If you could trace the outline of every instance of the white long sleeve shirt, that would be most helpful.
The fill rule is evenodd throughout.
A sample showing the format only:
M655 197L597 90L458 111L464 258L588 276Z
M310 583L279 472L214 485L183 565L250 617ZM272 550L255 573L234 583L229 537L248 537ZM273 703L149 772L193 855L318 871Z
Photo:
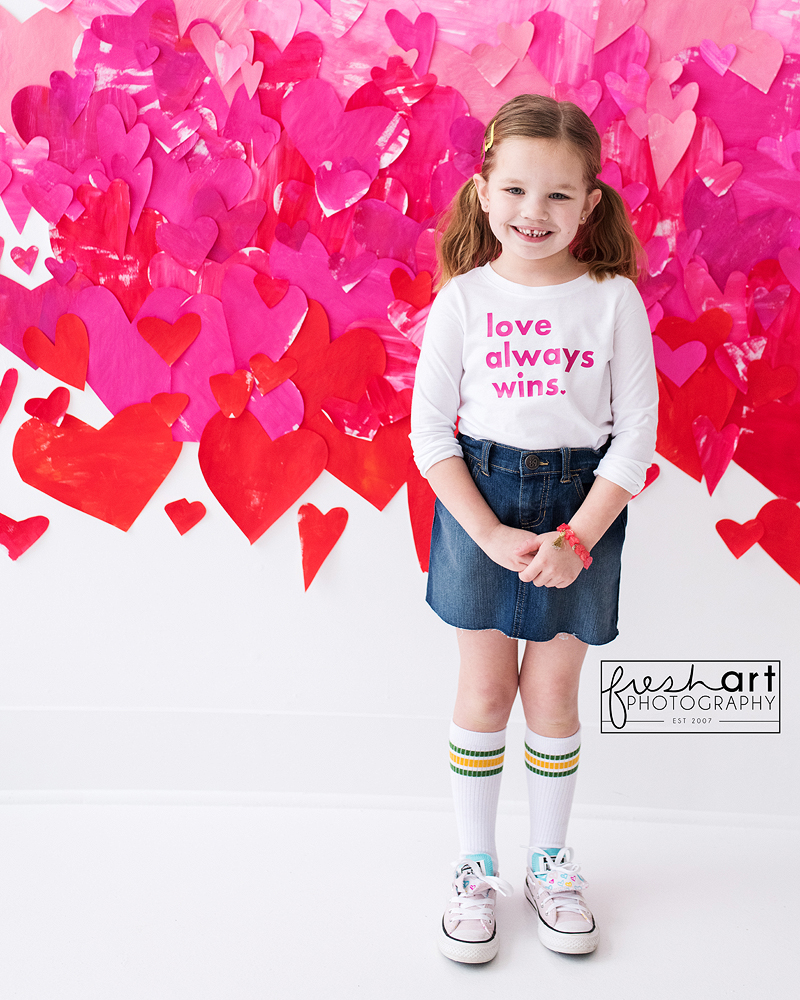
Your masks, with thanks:
M427 321L414 390L410 434L415 460L423 475L438 461L463 454L454 433L457 421L462 434L532 451L564 447L600 448L611 436L611 444L595 472L633 494L641 489L655 449L658 397L650 329L644 304L632 281L619 276L597 282L587 274L564 284L542 287L524 286L499 276L489 264L451 279L436 297Z

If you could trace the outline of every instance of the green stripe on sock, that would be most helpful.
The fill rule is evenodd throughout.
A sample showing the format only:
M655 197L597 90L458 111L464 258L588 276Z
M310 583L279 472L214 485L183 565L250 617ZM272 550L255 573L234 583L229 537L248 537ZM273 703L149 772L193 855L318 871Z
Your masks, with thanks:
M578 765L568 770L559 771L547 770L542 770L532 766L526 759L526 767L537 775L548 777L563 777L574 773L578 769Z
M458 747L450 742L449 745L451 750L456 753L463 756L477 757L488 757L497 756L505 752L505 746L504 746L497 750L481 751L469 750Z
M482 777L494 775L499 773L503 770L502 766L494 769L486 770L469 770L457 767L451 763L450 768L456 773L464 776L473 777Z
M532 755L544 759L558 761L567 760L576 756L580 750L580 744L575 750L563 755L552 755L533 750L525 741L525 749Z

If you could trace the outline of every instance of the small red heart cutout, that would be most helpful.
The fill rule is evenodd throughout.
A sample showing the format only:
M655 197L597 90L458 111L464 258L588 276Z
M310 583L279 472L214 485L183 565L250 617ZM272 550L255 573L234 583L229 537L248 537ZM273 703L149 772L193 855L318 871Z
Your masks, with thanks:
M137 322L138 332L170 367L184 353L197 337L201 328L201 317L193 313L187 313L172 324L157 317L144 317Z
M250 360L250 367L255 377L257 387L262 397L295 374L299 364L294 358L284 357L274 363L266 354L256 354Z
M306 592L323 563L344 531L348 518L347 509L340 507L332 508L327 514L323 514L315 505L309 503L301 506L298 512L298 525L301 544L304 585Z
M425 271L420 272L414 279L410 278L402 268L397 268L391 272L390 281L395 298L406 302L418 309L422 308L430 302L432 289L432 278L430 273Z
M763 359L752 360L747 369L748 393L754 407L758 407L766 403L779 399L795 389L797 384L797 372L792 367L784 365L774 369Z
M241 415L248 403L254 382L254 378L250 371L238 370L234 374L222 373L209 377L209 383L213 394L223 414L230 418L236 418Z
M165 505L165 511L181 535L186 533L204 518L207 512L204 504L200 501L190 502L183 498Z
M49 527L49 518L42 516L34 516L18 522L5 515L0 514L0 544L6 547L11 560L15 560L34 544Z
M63 386L59 386L51 392L47 398L34 398L27 400L24 406L25 412L32 416L38 417L42 421L52 424L57 425L68 409L70 398L69 390Z
M23 336L23 347L31 362L59 380L82 390L85 385L89 356L89 342L86 326L78 316L67 313L59 317L56 324L55 344L38 328L34 326L28 327Z
M9 409L18 381L18 373L17 369L11 368L6 371L0 384L0 424Z
M283 299L287 292L290 284L288 280L284 279L277 279L261 273L258 273L253 280L253 284L265 304L269 309L273 308Z
M718 533L734 556L738 559L764 536L764 524L756 518L741 524L733 520L725 519L718 521L715 526Z
M167 425L171 427L189 403L189 396L184 393L158 393L151 398L151 402L159 416Z
M632 499L637 496L641 495L658 477L660 474L660 468L658 464L654 463L647 468L644 485L638 493L633 495Z

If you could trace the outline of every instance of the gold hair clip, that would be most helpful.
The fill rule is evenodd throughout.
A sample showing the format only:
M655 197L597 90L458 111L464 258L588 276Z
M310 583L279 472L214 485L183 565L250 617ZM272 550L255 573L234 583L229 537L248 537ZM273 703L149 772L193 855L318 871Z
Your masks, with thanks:
M495 121L493 120L490 127L489 132L488 140L484 144L484 154L492 147L494 140L494 135Z

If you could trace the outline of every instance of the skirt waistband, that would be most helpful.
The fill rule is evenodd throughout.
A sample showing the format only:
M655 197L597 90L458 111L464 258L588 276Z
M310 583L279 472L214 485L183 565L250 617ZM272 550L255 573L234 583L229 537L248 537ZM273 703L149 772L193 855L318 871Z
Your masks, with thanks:
M489 476L493 470L517 474L523 477L559 473L561 482L569 482L574 474L595 469L608 449L611 439L598 449L586 448L570 448L527 450L513 447L487 440L475 439L458 433L458 439L464 453L472 458L483 475Z

